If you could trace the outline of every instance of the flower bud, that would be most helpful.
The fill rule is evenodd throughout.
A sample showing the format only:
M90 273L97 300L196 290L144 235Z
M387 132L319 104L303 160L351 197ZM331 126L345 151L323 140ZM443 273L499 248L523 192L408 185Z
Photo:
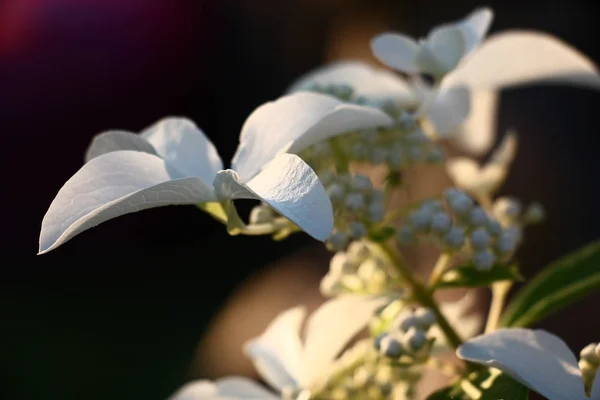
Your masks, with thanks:
M338 251L343 250L346 246L348 242L348 236L344 232L340 231L335 231L328 239L326 244L327 248L331 251Z
M483 208L478 206L478 207L473 208L470 212L469 216L469 220L470 224L474 227L482 227L487 225L489 221L489 218Z
M349 224L349 228L350 234L354 239L360 239L366 236L368 232L367 228L364 224L360 222L354 221Z
M344 286L338 276L331 274L326 274L322 279L320 283L320 292L325 296L335 296L340 294L344 292Z
M374 165L378 165L383 163L386 161L388 152L386 148L380 147L376 147L371 150L371 151L368 159L370 163Z
M464 228L460 227L453 227L444 237L444 243L448 248L456 250L460 250L463 246L465 242L465 235Z
M379 340L376 345L378 349L380 354L390 358L397 358L401 357L404 351L402 344L397 340L388 334L384 334Z
M367 209L367 217L369 221L370 222L374 223L379 222L383 220L385 215L385 209L382 203L378 202L373 202L371 203L370 203Z
M482 250L488 247L491 242L491 238L487 230L483 228L476 228L470 235L470 243L473 248L477 250Z
M353 177L352 186L354 190L361 192L367 192L373 188L371 181L367 176L359 174L358 174Z
M528 224L535 224L539 223L543 221L545 217L545 211L543 207L540 203L535 202L535 203L530 204L525 213L523 217L523 221Z
M452 219L447 213L443 212L438 212L432 216L431 221L430 227L433 232L440 234L445 234L451 229L452 225Z
M478 252L473 255L473 262L477 270L481 271L485 271L490 270L493 266L496 260L495 256L488 250L483 250Z
M363 194L358 192L352 192L347 195L346 198L345 202L346 208L352 212L357 212L361 210L364 206L365 204L365 199Z
M431 224L432 214L429 210L425 209L420 209L410 214L408 218L415 230L420 231L426 231Z
M590 343L590 344L583 348L580 353L580 357L581 359L586 361L591 364L596 365L596 366L600 364L600 359L596 354L595 350L598 345L595 343Z
M426 344L427 340L425 333L421 330L415 327L411 327L403 336L403 343L405 347L414 352L418 351Z
M349 274L356 272L357 264L352 263L349 259L346 252L342 251L337 251L331 259L329 264L331 272L335 275L339 276Z
M458 215L464 215L465 213L469 213L472 208L474 204L473 199L463 192L461 192L448 200L448 205L451 210Z
M434 313L430 309L421 307L416 310L414 314L418 321L418 327L426 331L436 322L436 318Z
M334 204L338 204L342 202L345 196L346 191L344 187L338 183L333 183L326 190L331 202Z
M354 241L349 245L346 253L349 261L353 263L354 265L358 265L366 259L370 254L369 248L364 242L360 241Z
M399 245L404 245L413 243L416 239L416 235L414 230L413 227L407 224L404 224L398 229L396 239Z
M494 203L493 208L493 213L498 219L502 220L513 221L517 219L520 215L522 210L522 206L520 202L516 199L511 197L502 197L497 199Z

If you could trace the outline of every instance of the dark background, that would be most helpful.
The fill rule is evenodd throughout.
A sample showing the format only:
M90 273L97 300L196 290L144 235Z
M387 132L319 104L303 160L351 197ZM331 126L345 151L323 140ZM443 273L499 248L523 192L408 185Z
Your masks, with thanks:
M267 238L229 237L222 226L192 207L170 207L121 217L86 232L45 256L36 256L39 228L43 215L61 185L81 166L85 149L94 134L113 128L137 131L166 115L184 115L194 119L215 143L224 161L230 159L237 145L237 136L244 119L255 107L282 94L294 77L336 56L335 33L340 24L360 32L364 18L379 20L382 25L420 36L436 24L461 18L478 5L492 5L497 15L491 32L518 27L547 31L568 42L600 63L599 24L593 1L538 2L534 1L477 3L472 1L230 0L4 0L0 2L0 133L2 141L0 324L0 399L163 399L184 382L197 341L209 321L232 291L267 263L311 242L301 235L276 246ZM597 127L600 93L570 88L536 87L507 91L502 98L499 132L514 126L521 135L521 149L505 191L526 200L542 200L550 216L544 225L530 230L520 260L528 277L555 257L599 236L600 220L596 188L599 178ZM595 296L579 307L548 319L542 326L562 336L575 350L600 337L596 313L600 298Z

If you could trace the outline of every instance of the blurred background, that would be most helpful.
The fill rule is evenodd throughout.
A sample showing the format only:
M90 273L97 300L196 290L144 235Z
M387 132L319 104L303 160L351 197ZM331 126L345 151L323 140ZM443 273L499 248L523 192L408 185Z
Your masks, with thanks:
M3 142L2 161L0 317L0 398L9 400L58 399L164 399L188 379L234 373L253 374L241 355L240 343L262 331L267 322L280 310L303 302L313 307L321 301L316 285L327 268L327 251L301 234L277 245L268 238L229 237L221 225L193 207L170 207L125 216L88 231L47 255L36 257L39 228L43 215L59 188L82 165L84 152L94 134L114 128L138 131L166 115L190 116L215 143L224 161L232 157L243 121L255 107L282 94L295 77L323 63L337 59L356 58L374 62L367 43L374 34L389 29L420 36L439 23L459 19L481 4L491 6L497 14L491 32L523 28L547 31L567 41L600 64L599 29L594 1L514 2L359 0L5 0L0 1L0 132ZM547 223L529 230L519 260L528 277L554 258L600 236L600 215L596 186L599 180L597 115L600 104L600 93L564 87L537 86L503 93L498 129L516 128L522 142L512 175L503 190L528 202L539 199L548 209ZM589 315L600 306L600 295L586 300L584 305L546 320L541 326L561 336L576 350L598 338L599 321Z

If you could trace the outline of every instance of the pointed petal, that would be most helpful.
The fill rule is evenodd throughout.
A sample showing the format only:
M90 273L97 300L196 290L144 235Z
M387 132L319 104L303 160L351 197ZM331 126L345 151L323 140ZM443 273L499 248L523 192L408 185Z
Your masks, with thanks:
M457 351L458 358L499 369L548 398L554 400L570 400L585 399L582 378L574 355L561 339L544 331L515 328L511 329L501 329L492 333L476 337L460 346Z
M592 390L590 400L600 400L600 373L597 372L592 385Z
M492 36L486 41L447 78L446 85L465 84L476 90L495 89L544 81L558 83L585 86L600 89L600 79L595 65L585 56L572 47L556 38L542 33L522 31L512 31Z
M345 103L330 96L314 93L301 92L284 96L273 102L266 103L255 110L246 121L240 136L240 143L232 162L232 168L239 173L243 180L247 181L253 177L278 154L286 152L295 153L299 152L311 145L340 134L359 129L364 129L387 125L393 122L391 118L381 110L375 108Z
M469 90L464 87L454 87L447 90L443 90L437 93L431 105L427 111L427 116L429 120L435 128L437 134L444 137L457 132L461 123L467 118L470 108L470 97Z
M65 183L50 206L42 222L40 237L40 254L47 252L59 246L78 234L103 222L121 215L155 207L178 204L194 204L216 200L211 188L198 177L185 177L178 171L168 166L161 158L147 153L135 151L119 151L105 154L93 159L82 167L76 174Z
M351 86L357 96L363 96L376 101L383 101L389 99L398 99L404 104L414 104L416 100L408 83L401 77L389 71L375 67L369 64L359 61L340 61L316 69L301 77L291 85L287 92L309 91L316 85L339 85L343 84Z
M450 324L457 332L460 337L464 340L469 339L480 333L483 326L483 316L478 313L472 311L477 303L477 298L474 291L468 291L461 299L451 302L443 302L440 307L442 313L447 319ZM448 351L450 348L445 335L438 325L433 325L428 334L436 339L434 343L434 350L437 354L442 351Z
M306 315L306 310L302 307L296 307L285 311L276 317L269 325L261 336L247 342L244 347L244 351L253 362L260 375L272 386L280 390L289 385L296 385L300 363L301 346L300 337L300 329Z
M302 359L303 372L300 384L305 387L326 375L332 367L335 360L354 337L365 328L371 318L379 308L389 301L384 297L374 297L343 295L326 302L317 309L309 318L307 322L305 343Z
M452 138L453 143L460 149L474 155L481 155L488 151L494 143L496 136L496 124L499 96L497 92L492 90L477 90L471 91L470 108L469 115L459 128L456 134Z
M464 157L459 157L448 160L446 164L446 171L456 186L470 191L473 187L479 186L481 178L480 168L477 162L472 159Z
M314 171L303 161L298 156L291 154L280 154L257 175L245 184L234 170L220 171L214 181L215 190L220 197L227 199L258 199L265 202L317 240L324 241L329 237L333 229L333 213L331 204L323 186Z
M420 71L431 74L435 76L441 76L451 71L458 65L465 53L465 38L462 30L457 26L452 25L435 28L429 35L417 56L416 62Z
M375 57L381 62L387 66L398 71L406 73L415 73L419 72L416 63L417 55L420 47L415 40L405 35L396 33L385 33L375 36L371 41L371 49Z
M477 48L486 35L493 20L493 11L489 8L486 7L477 9L467 16L464 20L459 23L459 27L463 33L465 41L465 55L468 54Z
M139 135L130 132L118 130L114 130L101 133L94 137L86 152L85 158L85 162L87 162L94 158L107 153L122 150L134 150L156 155L156 151L150 143Z
M154 146L157 153L171 165L175 167L185 175L199 177L205 182L212 182L217 172L224 168L221 159L214 145L198 127L189 119L177 117L169 117L159 121L142 132L141 136Z
M239 400L243 399L252 400L272 400L280 398L250 379L239 377L230 377L221 379L215 382L204 380L195 381L188 383L182 387L167 400Z

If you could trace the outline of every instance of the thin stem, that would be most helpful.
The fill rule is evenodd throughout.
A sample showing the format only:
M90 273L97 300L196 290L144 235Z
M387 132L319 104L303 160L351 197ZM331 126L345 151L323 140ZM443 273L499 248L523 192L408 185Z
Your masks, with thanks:
M444 361L438 358L430 357L427 362L427 365L433 368L438 370L446 375L450 377L454 377L462 374L463 370L459 367L446 361Z
M502 281L493 283L491 288L492 294L492 298L489 312L485 330L485 333L490 333L497 329L501 314L503 310L507 295L513 283L512 281Z
M391 245L387 243L379 243L381 249L394 264L401 276L409 285L412 290L412 294L417 301L422 305L430 309L436 317L436 321L440 328L444 333L450 344L454 349L458 348L462 343L462 341L456 332L449 323L439 308L430 291L407 266L403 259Z
M242 234L251 236L258 235L264 235L272 233L277 231L288 226L289 222L286 218L279 217L275 219L270 223L257 224L251 225L245 225L239 228L239 233Z
M429 287L434 288L439 282L443 275L448 269L449 266L452 259L452 254L445 252L441 253L431 274L429 280Z

